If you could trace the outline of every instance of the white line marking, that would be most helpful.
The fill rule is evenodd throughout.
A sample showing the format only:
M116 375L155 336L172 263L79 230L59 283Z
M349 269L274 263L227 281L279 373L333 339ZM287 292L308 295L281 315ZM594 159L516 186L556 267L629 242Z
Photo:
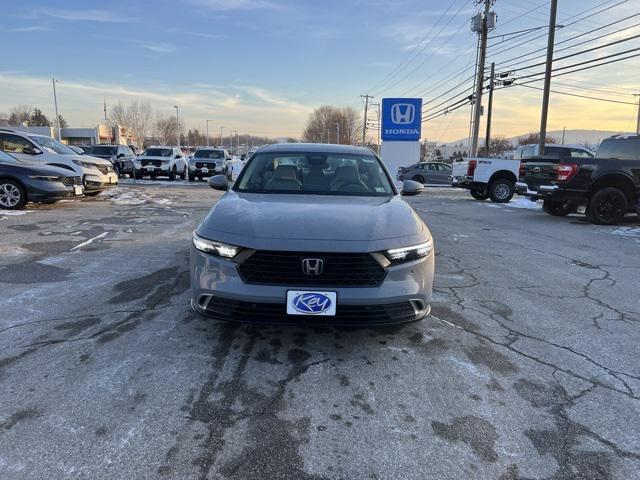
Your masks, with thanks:
M92 243L96 240L102 238L108 234L108 232L104 232L94 237L83 242L70 249L70 251L75 251L75 250L83 247Z

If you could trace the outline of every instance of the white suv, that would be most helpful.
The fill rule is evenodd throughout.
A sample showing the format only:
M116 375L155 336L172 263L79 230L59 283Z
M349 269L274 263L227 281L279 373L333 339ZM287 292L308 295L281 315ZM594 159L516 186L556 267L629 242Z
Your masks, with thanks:
M146 175L152 178L159 176L166 176L171 180L175 180L178 175L184 180L187 176L187 162L183 153L180 148L167 146L151 146L146 149L143 154L135 159L133 172L134 178L139 179Z
M98 158L77 154L65 145L53 138L42 135L14 131L9 129L0 129L0 150L4 151L21 160L35 164L53 166L72 171L81 176L85 189L85 195L90 196L96 195L106 188L113 187L118 184L118 178L113 169L111 162Z

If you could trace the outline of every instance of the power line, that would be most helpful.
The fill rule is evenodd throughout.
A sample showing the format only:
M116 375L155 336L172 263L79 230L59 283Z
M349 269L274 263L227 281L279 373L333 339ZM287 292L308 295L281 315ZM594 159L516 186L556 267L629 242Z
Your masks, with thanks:
M636 102L627 102L602 98L583 95L575 94L561 91L553 90L553 89L549 91L553 92L552 93L581 98L599 101L613 103L631 105L636 106ZM521 84L514 84L514 86L519 86L523 87L542 91L544 88L536 87L531 85Z
M375 89L380 87L390 79L397 72L405 68L405 66L412 62L412 60L405 64L408 59L413 56L431 34L440 22L449 12L457 0L452 0L447 9L439 18L422 38L397 66L392 69L384 78L372 86L369 90L370 93ZM434 36L425 47L426 48L433 40ZM417 58L417 54L416 56L413 58Z

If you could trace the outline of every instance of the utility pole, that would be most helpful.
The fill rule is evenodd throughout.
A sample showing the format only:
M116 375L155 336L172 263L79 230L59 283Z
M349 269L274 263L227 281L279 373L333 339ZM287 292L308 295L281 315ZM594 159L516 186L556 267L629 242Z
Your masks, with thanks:
M562 141L562 145L564 145L565 141L566 126L564 127L563 128Z
M553 65L554 46L556 25L557 7L557 0L551 0L550 17L549 24L545 74L542 107L539 145L538 154L540 156L544 155L546 136L548 111L549 103L551 80L551 76Z
M362 96L360 97L365 99L364 117L363 126L363 133L362 144L363 146L367 143L366 142L367 118L368 112L369 99L373 99L374 97L367 94L368 95L360 95Z
M210 146L209 133L209 122L214 120L206 120L206 134L207 140L206 138L207 146L208 147Z
M340 144L340 125L338 121L336 124L337 135L336 140L336 144Z
M221 126L220 129L220 133L221 147L224 148L223 132L224 126Z
M471 152L471 156L477 156L480 124L480 119L482 108L482 97L484 86L485 65L487 45L488 29L488 19L490 12L491 0L483 0L484 4L484 13L481 20L480 32L480 50L477 74L476 88L474 104L474 117L473 132Z
M487 119L486 131L485 150L487 155L489 154L490 148L492 117L493 98L495 82L495 62L491 62L490 79L488 106Z
M60 119L58 111L57 97L56 88L56 82L60 82L54 78L56 77L52 77L53 92L54 100L55 114L56 118L57 136L59 141L61 141L61 136Z
M640 94L638 94L634 95L638 97L638 108L637 119L636 134L639 135L640 135Z

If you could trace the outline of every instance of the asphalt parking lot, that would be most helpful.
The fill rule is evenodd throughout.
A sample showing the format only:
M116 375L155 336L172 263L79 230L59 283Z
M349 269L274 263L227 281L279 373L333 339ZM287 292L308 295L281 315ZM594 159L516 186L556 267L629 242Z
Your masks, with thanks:
M640 254L640 220L631 217L625 225L610 227L589 225L581 217L553 218L519 199L511 206L474 201L465 191L427 188L424 194L409 200L434 234L437 253L434 314L421 323L384 330L245 326L219 323L199 317L188 308L188 250L192 230L220 195L203 184L128 183L100 197L50 205L36 205L17 213L0 212L0 479L86 478L303 479L628 479L640 477Z

